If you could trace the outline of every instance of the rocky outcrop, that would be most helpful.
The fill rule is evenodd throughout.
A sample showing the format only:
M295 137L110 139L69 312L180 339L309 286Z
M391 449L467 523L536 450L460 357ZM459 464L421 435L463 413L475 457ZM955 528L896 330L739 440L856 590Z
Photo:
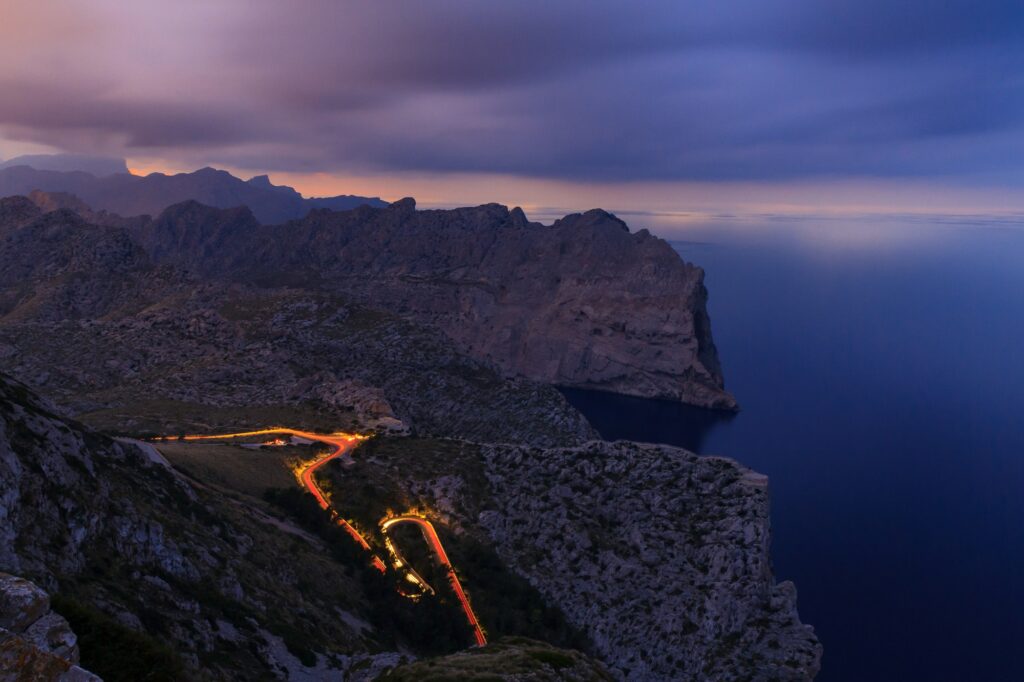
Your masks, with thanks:
M801 624L796 609L796 592L792 582L774 583L770 563L767 479L727 459L699 457L677 448L595 441L580 448L551 450L522 447L487 446L482 450L497 509L482 512L480 520L504 557L591 638L595 654L621 679L728 681L811 680L818 672L822 650L811 627Z
M19 288L0 298L0 316L20 306L36 318L48 313L54 319L107 315L110 307L124 307L125 273L152 272L136 288L147 287L151 301L174 290L170 266L176 268L178 285L187 277L329 292L441 329L459 350L506 373L551 384L673 400L706 407L734 409L737 403L725 389L706 307L707 294L701 269L683 261L667 243L643 230L633 234L617 217L600 210L568 216L549 226L529 222L521 210L492 205L447 211L417 211L411 198L381 210L366 207L344 212L316 211L303 220L280 226L262 226L247 207L219 211L191 200L169 208L156 219L125 220L91 212L68 196L36 193L35 204L19 198L0 201L0 221L8 215L0 256L19 254L0 267L0 284L49 278L38 284L45 297ZM90 281L85 287L71 276ZM140 247L148 259L132 252Z
M79 654L76 636L65 619L50 609L49 595L31 582L5 573L0 573L0 682L102 682L100 678L78 666Z
M294 387L294 396L304 399L317 400L335 409L342 410L352 410L364 430L384 432L397 435L409 434L410 428L397 417L383 390L356 379L339 379L329 372L318 372L307 378L300 380Z

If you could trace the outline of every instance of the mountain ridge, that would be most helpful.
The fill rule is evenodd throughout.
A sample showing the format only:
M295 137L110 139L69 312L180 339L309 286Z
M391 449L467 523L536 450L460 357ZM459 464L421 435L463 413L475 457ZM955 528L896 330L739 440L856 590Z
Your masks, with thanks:
M51 193L64 193L76 196L95 211L104 211L126 217L146 215L155 216L172 205L190 200L225 209L246 205L261 223L278 223L302 217L316 209L347 210L364 204L381 207L388 204L378 198L343 195L332 197L305 198L291 187L273 185L266 176L257 176L246 182L225 171L206 167L190 173L135 175L125 172L100 176L80 170L63 171L38 169L28 165L0 166L0 197L27 195L36 190Z
M19 166L27 166L40 170L67 172L74 171L85 172L100 177L118 174L126 174L130 172L124 158L79 154L31 154L18 156L4 161L0 161L0 169Z
M738 403L726 390L707 311L702 269L683 260L668 243L645 230L632 233L623 221L601 208L568 215L549 226L529 221L521 209L494 204L443 210L417 210L413 199L407 197L381 209L364 206L346 212L318 211L283 225L257 225L242 213L229 213L195 204L177 204L133 232L156 263L186 267L204 277L249 282L290 283L337 291L440 328L472 356L495 363L505 372L559 385L680 401L703 407L734 410Z

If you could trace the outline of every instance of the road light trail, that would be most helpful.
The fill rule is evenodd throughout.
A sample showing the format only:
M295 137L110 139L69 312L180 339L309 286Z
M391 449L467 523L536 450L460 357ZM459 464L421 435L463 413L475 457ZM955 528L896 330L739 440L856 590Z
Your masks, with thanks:
M419 527L425 539L430 546L438 563L446 573L452 589L460 603L469 624L473 631L474 637L477 645L482 646L486 644L487 640L443 546L432 524L427 520L421 517L413 515L403 515L389 518L380 525L384 534L393 526L403 523L412 523Z
M296 473L301 483L316 499L321 508L329 510L334 520L348 532L350 536L366 550L372 553L372 549L365 538L333 509L314 478L315 472L327 463L347 453L368 436L342 433L321 434L284 427L273 427L265 429L216 435L193 434L176 438L184 441L223 440L264 435L284 434L331 445L335 448L326 455L299 469ZM387 537L389 527L403 523L411 523L418 526L431 549L437 562L445 572L470 626L477 646L484 646L487 642L483 631L433 525L425 518L414 515L402 515L389 518L382 522L381 527L388 548L427 591L434 592L432 588L402 559L395 546ZM372 565L382 573L386 572L386 565L380 557L373 553ZM174 440L174 437L164 437L159 440Z
M314 478L315 471L329 462L347 453L359 442L368 438L362 435L342 433L321 434L284 427L273 427L265 429L227 434L210 435L198 434L182 436L181 440L189 441L210 440L223 440L264 435L284 434L330 445L334 448L331 452L300 469L297 474L301 483L316 499L321 508L329 510L335 522L345 530L363 549L372 553L369 543L349 522L344 519L332 508ZM382 573L386 571L386 566L381 558L374 554L372 560L373 566ZM173 437L166 437L162 440L173 440Z

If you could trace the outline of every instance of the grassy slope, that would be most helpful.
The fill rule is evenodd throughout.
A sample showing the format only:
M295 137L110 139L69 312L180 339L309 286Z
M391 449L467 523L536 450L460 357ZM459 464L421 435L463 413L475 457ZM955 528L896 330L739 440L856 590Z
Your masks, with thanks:
M268 489L285 488L296 484L296 480L289 467L289 461L308 458L310 449L302 446L290 446L252 449L229 443L191 443L179 441L168 441L157 444L159 451L178 469L186 473L191 477L204 483L260 499Z

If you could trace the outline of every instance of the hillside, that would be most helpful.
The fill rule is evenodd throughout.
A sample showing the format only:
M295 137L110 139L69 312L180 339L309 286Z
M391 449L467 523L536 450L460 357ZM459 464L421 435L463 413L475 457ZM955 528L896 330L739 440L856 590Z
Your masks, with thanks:
M820 667L821 648L812 628L799 622L793 583L776 583L771 569L768 479L728 459L698 456L675 447L592 441L574 448L489 445L435 439L389 438L368 441L349 466L330 465L323 474L325 488L348 517L369 525L392 510L418 510L446 530L444 541L484 624L500 622L513 629L511 589L504 587L495 566L504 566L521 576L586 637L585 651L605 664L616 679L721 681L744 680L797 682L812 679ZM537 637L536 633L507 628L505 633Z
M20 385L0 375L0 516L5 520L0 533L0 570L26 577L86 614L84 620L111 622L144 635L145 646L157 651L160 641L170 644L175 654L153 680L179 679L170 662L176 659L203 679L246 678L298 666L304 660L337 667L355 663L349 656L367 654L389 639L364 622L372 619L372 608L355 567L335 560L323 545L205 488L193 485L131 444L120 443L61 418ZM139 651L121 651L126 671ZM83 645L83 661L92 655ZM80 639L89 634L76 627Z

